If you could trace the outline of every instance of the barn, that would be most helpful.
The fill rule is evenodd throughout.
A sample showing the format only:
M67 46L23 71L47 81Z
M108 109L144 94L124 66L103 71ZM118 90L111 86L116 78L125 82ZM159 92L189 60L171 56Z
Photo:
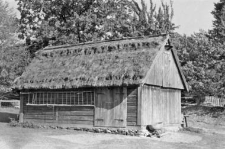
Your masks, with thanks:
M74 45L52 46L41 50L37 52L35 57L26 69L22 76L16 79L14 88L20 92L20 122L29 122L54 125L61 125L93 127L132 128L132 127L143 128L147 125L162 122L164 126L179 126L181 121L181 90L188 90L187 84L180 67L176 52L170 42L167 34L156 36L131 38L109 41L94 42Z

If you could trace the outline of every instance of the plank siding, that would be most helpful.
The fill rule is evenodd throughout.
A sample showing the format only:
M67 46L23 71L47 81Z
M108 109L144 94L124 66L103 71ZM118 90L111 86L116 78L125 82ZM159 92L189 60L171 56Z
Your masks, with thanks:
M181 76L179 73L177 65L176 65L174 57L171 51L172 50L165 50L158 58L152 67L151 72L146 76L145 81L144 83L159 86L169 88L184 89L184 86L182 81Z
M95 126L104 127L126 127L127 109L127 88L123 87L112 87L110 88L97 88L95 92Z
M128 88L127 91L127 126L136 126L137 124L137 109L138 103L137 105L138 88L136 87L132 87L134 88Z
M141 113L142 111L141 124L142 125L147 125L154 124L159 122L163 122L164 125L179 124L180 124L181 120L181 92L180 90L168 89L158 87L148 86L144 85L143 87L142 85L142 97L141 95L142 100Z
M43 123L65 124L79 124L92 125L93 127L94 121L94 106L50 106L42 105L37 106L33 105L26 105L31 97L27 94L21 94L21 97L23 97L23 109L22 109L24 114L23 119L24 122ZM54 102L52 101L55 100L50 97L45 96L41 96L45 99L39 99L42 100L44 104L45 103L47 102L44 100L50 100L50 102ZM70 99L71 98L64 99L64 97L62 101L69 101Z
M68 107L64 106L66 107L59 107L57 108L58 118L58 123L67 124L78 124L93 125L94 123L94 106L74 106Z

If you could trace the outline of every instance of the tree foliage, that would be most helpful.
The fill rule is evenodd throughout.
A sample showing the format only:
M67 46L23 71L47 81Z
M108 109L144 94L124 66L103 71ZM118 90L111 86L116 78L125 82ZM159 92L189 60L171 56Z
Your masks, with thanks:
M163 2L162 0L161 5L158 9L157 11L156 6L152 1L152 0L149 1L149 10L144 0L141 0L141 6L139 6L137 2L133 0L131 5L133 10L135 14L133 22L133 28L137 35L138 36L143 35L141 36L160 34L165 33L169 33L175 29L176 27L174 23L172 23L172 21L174 13L173 8L173 4L171 0L169 5Z
M30 57L28 52L25 49L24 45L22 44L16 44L18 45L8 46L1 49L0 49L2 54L0 54L0 92L3 91L9 91L13 84L14 79L15 79L21 75L25 69L25 65L26 67L30 61Z
M211 38L212 38L218 42L224 43L225 39L225 0L220 0L220 1L214 4L214 10L212 11L212 15L213 15L215 20L213 22L213 28L214 29L210 30Z
M196 33L190 36L175 34L172 39L175 47L178 51L178 53L183 71L188 83L191 88L190 90L190 94L201 97L208 95L218 96L221 97L225 97L225 89L224 91L225 83L225 61L224 59L225 53L224 49L225 45L221 44L211 39L206 31L201 31L198 33Z
M20 25L20 37L22 38L26 37L28 42L31 43L29 37L33 37L38 40L38 46L44 47L48 45L50 40L54 39L52 45L77 43L91 41L129 37L144 35L150 35L169 32L174 29L174 25L172 22L173 12L172 5L167 5L162 2L162 6L156 12L156 5L150 0L150 6L149 10L143 0L141 1L141 5L134 1L124 0L18 0L19 10L21 14Z
M15 42L16 41L12 39L15 37L14 34L16 32L17 26L17 20L14 13L11 12L13 12L11 8L10 9L8 3L4 2L5 1L0 0L0 45L1 47L7 45L7 44L11 44Z
M16 77L20 76L23 71L25 66L27 65L27 61L29 61L29 57L27 57L27 52L25 51L25 47L22 45L18 45L19 40L18 39L16 35L17 25L18 27L18 22L15 16L16 15L12 13L12 9L9 8L8 3L4 2L0 0L0 92L5 91L9 91L13 82L13 81Z

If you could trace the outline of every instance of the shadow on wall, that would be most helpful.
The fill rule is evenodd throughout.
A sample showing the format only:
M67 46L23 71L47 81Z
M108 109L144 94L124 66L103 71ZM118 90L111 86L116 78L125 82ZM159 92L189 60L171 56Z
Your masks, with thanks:
M17 120L18 120L18 114L13 113L1 112L0 113L0 122L4 122L7 123L11 121L10 118Z
M122 104L120 103L123 103L123 100L127 98L127 94L125 95L124 96L125 92L123 91L123 87L101 87L103 88L98 88L96 92L97 96L95 100L96 100L95 105L95 107L105 109L110 110Z

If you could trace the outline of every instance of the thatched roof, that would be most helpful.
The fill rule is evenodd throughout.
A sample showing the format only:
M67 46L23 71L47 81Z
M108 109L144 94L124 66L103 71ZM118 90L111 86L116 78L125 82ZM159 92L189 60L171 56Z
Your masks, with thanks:
M15 80L15 88L20 89L35 89L44 88L48 89L69 88L87 87L96 86L111 86L134 85L140 84L142 80L146 75L151 66L151 64L161 47L165 46L168 39L167 34L155 37L144 37L128 39L90 43L75 45L69 45L46 48L38 52L35 57L20 78Z

